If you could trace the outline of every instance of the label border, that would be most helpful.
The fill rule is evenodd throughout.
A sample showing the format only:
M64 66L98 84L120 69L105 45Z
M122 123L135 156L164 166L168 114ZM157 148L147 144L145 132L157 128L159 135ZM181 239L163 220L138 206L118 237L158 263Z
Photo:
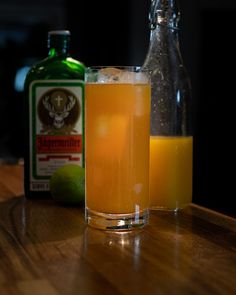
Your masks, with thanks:
M81 92L82 121L82 168L85 164L85 143L84 134L85 130L84 126L85 122L84 97L84 80L46 80L48 81L42 80L34 80L30 85L30 94L29 107L30 113L29 111L30 133L29 139L30 153L30 177L31 181L44 180L49 180L51 176L40 176L36 175L37 166L36 153L36 111L37 107L36 94L36 88L41 86L44 87L55 87L59 88L68 87L80 87L82 91Z

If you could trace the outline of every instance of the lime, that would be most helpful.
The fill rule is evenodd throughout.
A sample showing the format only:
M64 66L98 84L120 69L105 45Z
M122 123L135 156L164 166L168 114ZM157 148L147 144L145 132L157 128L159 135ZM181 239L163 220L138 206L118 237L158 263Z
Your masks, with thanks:
M50 191L55 201L62 204L66 205L83 204L85 196L85 169L79 165L73 164L67 164L62 166L56 170L52 175L50 181Z

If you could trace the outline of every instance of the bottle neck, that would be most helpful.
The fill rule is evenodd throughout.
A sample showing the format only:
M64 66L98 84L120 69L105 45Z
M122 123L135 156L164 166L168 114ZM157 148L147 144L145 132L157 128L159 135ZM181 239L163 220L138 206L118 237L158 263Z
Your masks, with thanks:
M180 14L177 0L152 0L150 12L149 16L151 33L150 31L150 41L151 51L156 50L160 50L160 52L165 53L172 51L172 56L175 56L175 58L178 58L180 63L182 62L181 54L179 48L179 35L178 37L179 30L178 26L180 17ZM159 41L162 40L162 42Z
M56 35L49 35L48 40L48 48L49 50L48 55L51 57L62 55L68 55L69 53L69 47L70 37L69 35L57 34L59 35L54 34Z
M162 42L164 39L166 44L167 42L169 45L167 46L173 46L179 49L179 29L175 29L171 28L168 26L163 26L159 24L157 24L155 28L153 28L150 32L150 45L154 44L152 43L158 42L158 44L161 38ZM160 46L162 45L161 43Z
M172 30L178 30L178 25L180 17L180 14L177 0L152 0L151 5L149 17L150 23L150 27L152 30L156 28L156 26L165 26L171 29Z

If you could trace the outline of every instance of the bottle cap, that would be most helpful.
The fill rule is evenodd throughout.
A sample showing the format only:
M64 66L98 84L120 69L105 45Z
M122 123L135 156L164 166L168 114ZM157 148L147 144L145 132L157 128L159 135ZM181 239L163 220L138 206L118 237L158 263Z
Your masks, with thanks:
M49 31L48 34L51 35L65 35L70 36L70 31L68 30L52 30L54 31Z

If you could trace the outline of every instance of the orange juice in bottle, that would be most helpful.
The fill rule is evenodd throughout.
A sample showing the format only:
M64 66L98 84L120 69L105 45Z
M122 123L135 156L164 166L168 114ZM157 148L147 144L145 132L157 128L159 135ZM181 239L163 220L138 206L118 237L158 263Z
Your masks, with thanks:
M150 207L154 209L167 209L174 210L185 207L187 205L192 202L192 150L193 140L191 136L185 137L178 136L174 137L162 136L151 136L150 139Z

